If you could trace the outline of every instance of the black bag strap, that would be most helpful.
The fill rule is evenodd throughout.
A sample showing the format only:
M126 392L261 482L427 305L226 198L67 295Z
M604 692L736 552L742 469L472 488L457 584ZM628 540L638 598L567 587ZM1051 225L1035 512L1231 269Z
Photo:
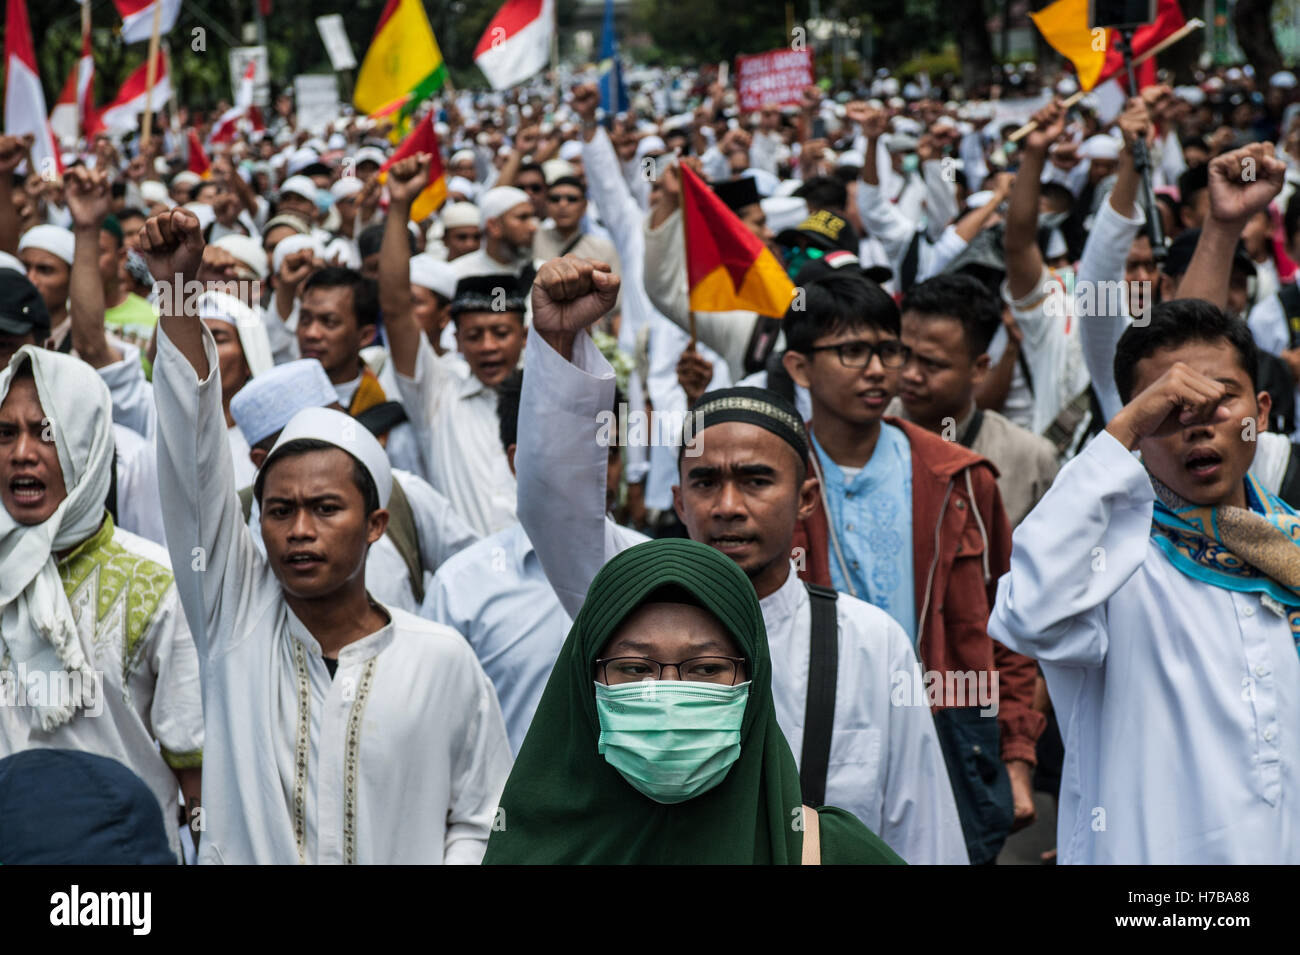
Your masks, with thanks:
M104 506L111 516L115 526L121 526L118 508L118 470L119 460L117 450L114 444L112 459L112 466L110 472L110 480L109 487Z
M579 230L575 236L559 251L556 257L562 257L572 252L585 236L585 233Z
M1287 324L1289 339L1289 348L1295 348L1300 346L1300 286L1293 283L1281 285L1278 294Z
M977 408L973 414L967 428L962 436L960 437L959 442L963 447L972 448L975 441L981 429L984 419L984 414L983 410Z
M752 374L767 367L767 361L773 353L781 328L780 320L767 316L757 316L745 353L743 369L747 375Z
M380 437L384 435L395 426L407 420L407 415L401 403L396 401L385 401L353 416L357 421L361 423L376 437Z
M1300 507L1300 444L1292 442L1290 446L1290 454L1284 476L1277 493L1279 498L1294 508Z
M899 292L906 292L915 284L917 275L919 271L919 262L920 244L922 240L922 231L918 230L913 235L900 266L899 273Z
M814 808L825 805L825 795L834 718L838 663L838 625L836 609L837 591L805 582L810 600L810 658L800 771L801 789L804 803Z

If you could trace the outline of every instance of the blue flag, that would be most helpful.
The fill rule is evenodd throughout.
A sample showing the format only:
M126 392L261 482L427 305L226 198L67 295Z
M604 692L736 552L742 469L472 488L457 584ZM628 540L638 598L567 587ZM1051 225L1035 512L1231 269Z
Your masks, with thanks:
M599 64L600 76L599 82L600 104L606 115L610 116L628 111L630 103L627 91L623 79L615 34L613 5L612 0L605 0L605 5Z

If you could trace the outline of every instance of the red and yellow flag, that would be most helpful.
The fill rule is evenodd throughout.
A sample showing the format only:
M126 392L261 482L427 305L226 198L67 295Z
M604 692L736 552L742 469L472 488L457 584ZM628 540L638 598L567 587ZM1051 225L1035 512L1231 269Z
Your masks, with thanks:
M410 221L420 222L432 215L443 203L447 194L446 178L441 156L439 140L434 129L433 112L429 112L416 126L381 167L379 174L381 184L386 181L387 171L394 163L421 152L432 155L429 184L416 198L412 204L410 214Z
M1047 42L1075 66L1081 88L1090 91L1101 82L1123 72L1123 60L1117 45L1117 36L1114 30L1091 30L1088 25L1088 0L1058 0L1040 11L1029 14ZM1140 55L1185 25L1185 21L1177 0L1159 0L1156 21L1135 31L1133 39L1133 56ZM1154 68L1148 71L1154 82Z
M205 152L195 129L191 128L188 131L188 170L199 175L202 179L207 180L211 178L211 164Z
M689 168L681 166L682 199L690 309L708 312L747 310L775 318L783 318L792 299L794 286L781 264L761 240L753 234L708 186Z

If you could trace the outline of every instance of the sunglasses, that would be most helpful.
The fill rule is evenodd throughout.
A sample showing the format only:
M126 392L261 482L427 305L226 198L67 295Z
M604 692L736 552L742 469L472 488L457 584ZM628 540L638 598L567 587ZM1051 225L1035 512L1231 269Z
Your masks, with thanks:
M547 198L549 202L556 203L567 203L576 204L583 201L583 196L572 194L549 194Z

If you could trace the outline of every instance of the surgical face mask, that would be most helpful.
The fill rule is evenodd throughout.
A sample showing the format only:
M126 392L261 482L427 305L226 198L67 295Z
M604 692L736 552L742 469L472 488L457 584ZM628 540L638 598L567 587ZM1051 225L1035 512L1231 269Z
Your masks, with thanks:
M915 172L919 169L920 163L919 155L915 153L909 153L904 155L902 163L903 173L911 173Z
M721 783L740 754L740 729L748 696L749 682L733 686L687 681L648 681L612 686L596 683L596 702L601 731L597 749L631 786L658 803L676 804L698 796Z
M318 188L316 192L315 203L319 211L323 213L328 212L334 203L334 197L330 190L322 188Z
M787 273L791 279L795 279L803 267L808 263L823 258L825 254L822 249L814 247L784 247L783 252Z

